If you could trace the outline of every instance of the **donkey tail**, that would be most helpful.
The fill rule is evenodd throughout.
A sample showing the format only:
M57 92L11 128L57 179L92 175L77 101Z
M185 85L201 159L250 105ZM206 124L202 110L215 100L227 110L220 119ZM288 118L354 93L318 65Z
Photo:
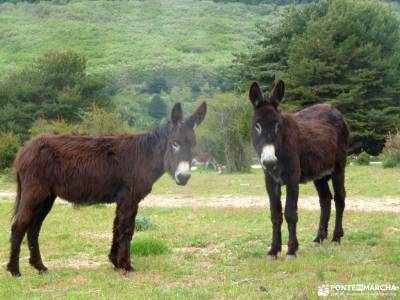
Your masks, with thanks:
M15 203L14 207L14 211L12 216L12 220L15 220L17 217L18 212L21 198L21 180L19 175L17 172L17 191Z

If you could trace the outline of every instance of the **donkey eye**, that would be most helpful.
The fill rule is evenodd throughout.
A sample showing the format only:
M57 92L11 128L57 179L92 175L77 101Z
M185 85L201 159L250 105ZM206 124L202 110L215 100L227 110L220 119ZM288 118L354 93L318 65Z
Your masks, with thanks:
M172 148L174 152L178 152L180 150L180 146L178 142L176 142L176 141L172 143Z
M255 125L255 128L258 134L261 134L262 132L262 126L260 125L261 124L257 122Z

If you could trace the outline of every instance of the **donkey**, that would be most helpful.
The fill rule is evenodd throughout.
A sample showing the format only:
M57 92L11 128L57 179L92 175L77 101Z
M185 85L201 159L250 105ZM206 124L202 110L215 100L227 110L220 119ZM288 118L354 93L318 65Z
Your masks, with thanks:
M222 171L221 165L219 164L215 158L210 152L206 151L205 152L197 153L199 154L195 155L192 161L192 165L197 166L201 166L205 168L206 169L208 169L210 165L214 168L213 169L219 173L223 172Z
M48 271L42 261L39 249L38 238L42 223L52 207L57 196L75 204L85 205L116 202L116 216L114 220L112 245L109 254L109 259L115 268L128 272L134 271L131 265L130 254L130 244L133 234L139 202L151 192L152 186L166 171L172 176L178 185L185 185L190 177L192 150L196 142L193 128L202 122L207 111L206 103L202 103L192 115L184 120L180 103L178 103L172 108L171 119L167 124L148 133L118 135L88 136L69 134L56 135L52 134L41 135L27 143L19 152L15 162L18 186L14 218L11 230L11 255L6 269L14 276L20 276L19 259L21 242L26 232L30 254L29 263L41 273Z
M321 210L319 228L316 237L313 242L314 246L321 244L328 235L328 225L330 216L332 195L329 188L328 181L332 179L336 212L336 222L332 242L339 243L344 233L342 225L342 219L345 206L345 172L349 135L349 129L341 113L332 106L325 104L317 104L295 113L283 113L279 107L285 92L284 82L279 80L270 95L264 95L256 81L250 86L249 97L253 106L252 127L252 141L264 170L266 188L269 196L272 226L273 230L271 247L268 253L268 258L275 259L281 250L281 229L282 221L281 186L286 184L286 201L284 214L288 227L289 235L287 259L295 258L299 246L296 234L296 227L298 219L297 206L299 191L299 183L304 183L312 179L318 193Z

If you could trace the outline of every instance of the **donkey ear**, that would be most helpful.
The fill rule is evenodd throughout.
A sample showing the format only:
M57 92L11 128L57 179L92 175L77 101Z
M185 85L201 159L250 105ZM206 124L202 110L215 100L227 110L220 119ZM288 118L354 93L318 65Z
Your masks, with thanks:
M279 80L272 91L271 96L279 102L277 103L278 105L280 101L281 102L284 96L285 88L284 82L281 80Z
M180 103L176 103L173 108L171 112L171 120L173 124L173 125L177 125L178 123L182 121L183 116L181 104Z
M185 124L192 128L194 128L200 124L204 119L207 111L207 106L206 102L202 102L202 103L191 116L186 119Z
M250 88L249 94L249 98L255 108L256 107L263 101L263 95L261 90L257 82L253 82Z

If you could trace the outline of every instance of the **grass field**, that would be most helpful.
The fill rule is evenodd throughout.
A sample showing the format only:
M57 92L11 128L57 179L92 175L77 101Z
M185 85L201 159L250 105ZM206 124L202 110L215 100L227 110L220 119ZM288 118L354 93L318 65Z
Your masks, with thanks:
M149 208L141 209L140 214L151 218L156 226L149 230L137 233L138 240L153 240L156 247L164 247L168 251L158 251L165 254L143 256L133 255L133 263L137 271L131 278L114 271L107 261L114 210L113 206L90 207L73 209L68 205L55 205L45 222L40 239L44 261L50 269L48 274L39 275L27 263L28 252L25 241L22 247L21 278L13 278L3 269L8 257L9 237L9 213L12 208L11 203L0 203L0 259L2 266L0 273L0 299L40 299L58 298L79 299L95 298L110 299L259 299L316 298L317 289L320 284L400 283L400 239L399 216L395 214L347 212L344 219L345 236L341 246L336 247L328 243L317 249L310 247L317 228L318 214L312 211L300 211L298 235L300 247L296 261L286 261L283 254L274 262L266 261L266 253L271 239L269 212L258 209L231 209ZM287 242L287 231L284 226L283 239Z
M223 196L227 195L238 196L244 196L261 195L266 194L263 174L261 169L254 169L250 173L234 174L218 174L214 172L194 172L190 181L187 186L183 187L177 186L168 175L164 175L155 185L153 190L155 194L168 194L179 195L183 197L216 196ZM400 197L400 168L385 169L378 165L364 166L351 165L346 168L346 185L348 197L367 197L371 198L382 197ZM309 183L301 186L300 195L304 196L317 195L313 184Z
M264 177L260 169L253 169L251 172L238 174L217 174L216 172L200 171L194 171L190 180L186 186L177 186L170 176L166 174L153 186L153 195L178 195L182 197L192 198L201 197L236 196L261 196L265 194ZM378 165L364 166L351 165L346 168L346 185L348 197L364 197L368 198L387 197L400 197L400 168L385 169ZM4 173L0 175L0 192L15 192L15 185L13 176ZM309 183L301 186L300 196L312 196L317 195L313 184Z
M207 70L230 63L234 51L243 50L256 33L255 24L265 20L264 16L269 14L273 8L269 6L254 6L235 3L224 4L211 1L177 0L162 1L74 1L61 5L49 2L42 2L38 4L22 3L15 5L10 3L0 4L0 37L2 44L0 51L0 71L4 74L21 66L29 64L35 59L50 50L71 49L83 54L89 59L89 72L115 71L122 72L129 70L133 73L126 76L131 77L145 69L149 71L155 68L161 69L166 66L179 70L185 69L191 66L203 66Z

